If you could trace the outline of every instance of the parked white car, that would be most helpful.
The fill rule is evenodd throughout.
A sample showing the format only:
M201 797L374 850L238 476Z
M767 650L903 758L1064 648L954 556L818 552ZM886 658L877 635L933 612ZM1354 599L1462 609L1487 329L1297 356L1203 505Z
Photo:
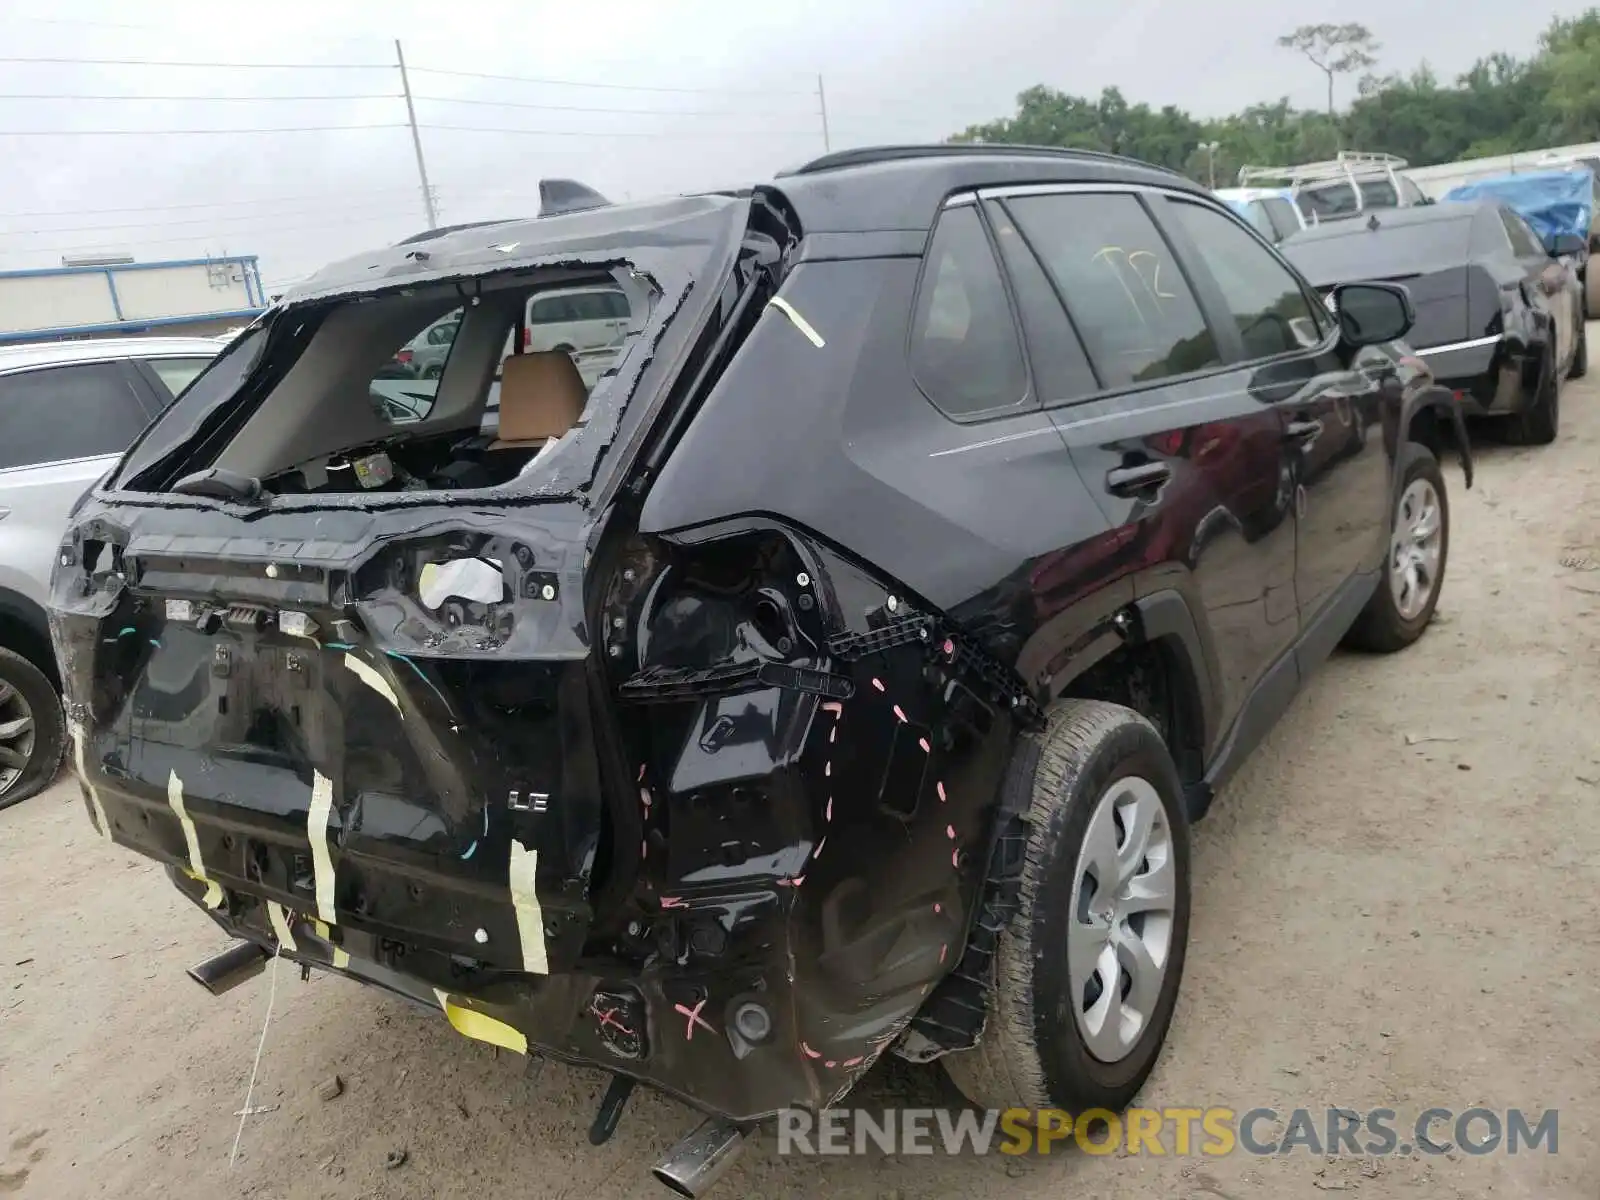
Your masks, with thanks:
M40 343L0 348L0 809L23 800L50 783L62 758L66 737L46 614L49 579L71 510L82 494L113 466L131 443L206 367L223 346L217 339L154 337Z

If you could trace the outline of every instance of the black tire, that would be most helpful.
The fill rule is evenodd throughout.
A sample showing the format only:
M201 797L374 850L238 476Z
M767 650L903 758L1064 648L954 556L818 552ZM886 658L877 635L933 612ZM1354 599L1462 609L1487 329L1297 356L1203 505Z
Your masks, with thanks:
M1035 735L1039 753L1027 822L1030 829L1019 912L1001 937L985 1032L975 1048L942 1058L951 1080L972 1103L989 1108L1061 1109L1076 1114L1094 1107L1120 1112L1130 1103L1156 1063L1172 1017L1184 965L1190 910L1188 828L1178 773L1160 736L1148 721L1130 709L1103 701L1064 701L1051 711L1046 729ZM1093 1056L1077 1022L1067 966L1069 926L1086 914L1071 912L1074 878L1091 817L1113 783L1134 775L1149 782L1159 798L1169 841L1174 897L1164 973L1150 1015L1127 1054L1111 1063Z
M1586 321L1579 319L1577 342L1572 363L1568 375L1568 379L1579 379L1586 375L1587 369L1587 348Z
M33 738L31 751L20 775L0 793L0 810L32 797L50 784L58 772L64 752L65 726L61 703L54 687L44 673L28 659L12 651L0 648L0 696L14 689L30 710ZM0 720L4 720L5 709L0 706Z
M1538 382L1532 395L1525 400L1523 409L1512 418L1514 440L1521 444L1542 445L1554 442L1559 430L1559 378L1553 351L1548 351L1543 359Z
M1450 524L1448 495L1440 463L1428 447L1409 441L1402 450L1400 462L1400 482L1390 526L1391 538L1400 514L1400 503L1408 487L1416 480L1425 479L1433 488L1438 500L1441 524L1440 557L1430 596L1422 609L1410 620L1401 615L1390 581L1396 558L1391 539L1378 587L1345 636L1344 644L1353 648L1380 653L1391 653L1409 646L1419 638L1432 620L1442 589L1448 565Z

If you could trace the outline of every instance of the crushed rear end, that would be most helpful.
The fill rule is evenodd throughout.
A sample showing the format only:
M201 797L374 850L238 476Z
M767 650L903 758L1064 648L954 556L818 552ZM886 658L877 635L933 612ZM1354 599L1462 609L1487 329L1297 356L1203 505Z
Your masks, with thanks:
M747 520L671 538L640 536L636 513L682 425L747 340L801 337L774 298L799 235L779 200L759 195L688 200L641 217L613 209L555 219L536 235L505 225L451 235L320 276L234 345L75 514L53 581L53 624L85 803L98 831L166 865L177 887L233 934L299 962L344 973L425 1004L468 1037L602 1067L673 1093L731 1128L840 1097L922 1010L924 1035L980 1016L998 911L979 911L990 858L1016 852L992 817L1024 691L959 630L875 571L780 523ZM435 431L467 381L489 382L471 347L503 345L480 312L520 313L524 289L608 276L644 299L639 322L573 428L543 444L513 478L486 486L436 445L469 425ZM374 361L349 365L393 306L408 338L452 304L466 313L431 407L380 444L349 445L370 423L344 383L368 377ZM336 439L305 462L289 413ZM965 1026L943 1045L970 1045L977 1029Z

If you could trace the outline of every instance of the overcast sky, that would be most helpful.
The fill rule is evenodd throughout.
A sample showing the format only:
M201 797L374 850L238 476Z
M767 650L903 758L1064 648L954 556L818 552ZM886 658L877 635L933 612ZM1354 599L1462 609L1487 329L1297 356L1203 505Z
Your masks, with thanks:
M255 253L268 282L289 282L324 262L425 228L392 40L402 39L422 125L546 131L543 135L423 128L423 147L443 222L533 212L540 177L575 177L618 199L751 181L823 150L816 75L824 76L832 147L937 139L977 122L1012 113L1017 92L1038 83L1085 95L1115 84L1131 99L1213 115L1284 95L1307 107L1324 102L1321 74L1273 40L1299 22L1363 21L1383 43L1379 70L1409 70L1425 57L1445 80L1496 49L1527 54L1550 17L1583 11L1582 0L1517 9L1501 0L1300 0L1127 0L1089 5L1047 0L808 0L804 3L692 0L557 3L508 0L280 0L269 6L214 0L116 3L111 0L60 0L23 18L15 0L0 4L0 52L6 56L321 65L311 70L0 62L0 92L9 97L92 95L114 99L0 98L0 269L58 266L63 254L125 250L144 260ZM207 136L170 131L389 124L391 128ZM68 130L166 131L127 135L18 136ZM267 97L338 97L279 101L161 98ZM445 72L531 77L558 82L530 83Z

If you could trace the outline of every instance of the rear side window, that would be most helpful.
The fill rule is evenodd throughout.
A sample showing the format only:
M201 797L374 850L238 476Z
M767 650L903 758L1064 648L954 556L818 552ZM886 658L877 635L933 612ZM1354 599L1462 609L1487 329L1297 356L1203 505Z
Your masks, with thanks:
M1299 281L1286 267L1233 221L1222 214L1193 203L1173 201L1169 205L1194 242L1202 260L1218 284L1243 341L1247 359L1265 358L1318 345L1325 331L1316 308L1307 300Z
M910 367L915 381L932 402L950 417L969 417L1014 406L1026 398L1028 378L1019 339L999 267L975 205L950 208L940 218L927 253L911 330Z
M1275 243L1300 230L1300 224L1293 207L1288 200L1280 198L1269 198L1262 201L1263 206L1276 232Z
M1137 197L1125 194L1073 194L1025 197L1007 201L1008 208L1055 281L1101 379L1108 388L1143 383L1220 365L1221 357L1199 307L1170 250Z
M1536 258L1545 256L1545 252L1539 240L1518 214L1508 209L1500 208L1499 213L1515 254L1522 258Z
M0 378L0 469L12 468L122 453L140 433L148 420L123 366L116 363L95 363L30 371Z
M187 358L148 360L148 364L158 377L170 395L174 398L184 391L210 362L209 358L191 357Z

